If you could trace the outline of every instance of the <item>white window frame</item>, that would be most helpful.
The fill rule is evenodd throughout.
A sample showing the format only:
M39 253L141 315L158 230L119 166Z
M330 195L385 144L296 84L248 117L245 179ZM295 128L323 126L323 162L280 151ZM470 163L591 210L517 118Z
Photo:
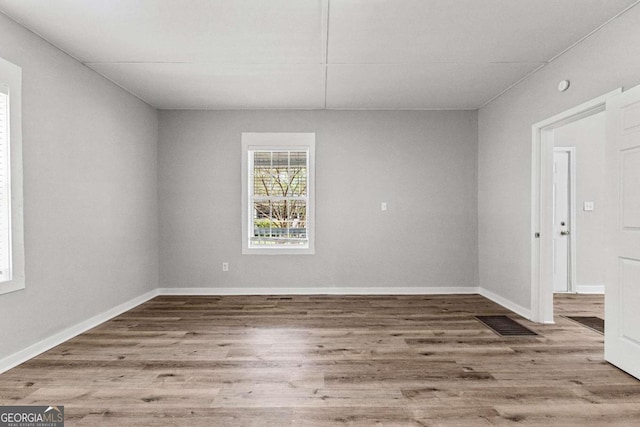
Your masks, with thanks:
M22 77L22 71L20 67L0 58L0 85L3 91L9 95L8 121L9 161L9 185L10 189L9 204L9 216L10 244L9 251L10 267L9 278L0 282L0 295L20 290L25 288L24 224L23 219L23 192L22 149L22 105L21 101Z
M315 254L315 133L259 133L247 132L242 134L242 249L242 254L285 255L304 255ZM252 217L249 212L251 198L249 180L249 152L254 150L275 151L279 150L298 151L302 149L308 151L308 167L307 174L308 178L307 195L307 234L308 244L303 246L295 247L250 247L250 232L253 228Z

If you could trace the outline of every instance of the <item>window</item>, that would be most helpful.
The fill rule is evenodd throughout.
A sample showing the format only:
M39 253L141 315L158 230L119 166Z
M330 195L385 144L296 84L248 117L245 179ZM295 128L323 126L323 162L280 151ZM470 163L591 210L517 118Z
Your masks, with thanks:
M21 116L21 68L0 58L0 294L23 289L25 285L24 270L24 253L22 213Z
M315 133L242 133L243 160L242 158L243 202L243 254L314 254L314 175Z
M11 218L10 211L10 174L9 143L9 100L8 87L2 85L0 88L0 282L11 280L11 259L10 222Z

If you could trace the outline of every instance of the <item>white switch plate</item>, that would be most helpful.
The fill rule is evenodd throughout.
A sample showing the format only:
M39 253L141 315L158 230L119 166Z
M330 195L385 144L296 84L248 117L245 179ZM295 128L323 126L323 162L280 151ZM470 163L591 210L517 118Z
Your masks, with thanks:
M584 208L583 206L584 211L594 211L594 202L584 202Z
M381 205L381 210L383 211L387 211L387 204L386 202L382 202Z
M222 265L222 271L226 272L229 271L229 263L227 262L223 262Z

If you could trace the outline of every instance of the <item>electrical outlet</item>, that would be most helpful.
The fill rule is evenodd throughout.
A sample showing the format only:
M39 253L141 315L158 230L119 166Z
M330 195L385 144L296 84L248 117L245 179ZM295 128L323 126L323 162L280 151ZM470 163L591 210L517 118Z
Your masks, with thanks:
M386 202L382 202L381 205L381 210L383 211L387 211L387 204Z
M227 262L223 262L222 265L222 271L226 272L229 271L229 263Z
M584 211L594 211L594 202L584 202L584 208L583 206Z

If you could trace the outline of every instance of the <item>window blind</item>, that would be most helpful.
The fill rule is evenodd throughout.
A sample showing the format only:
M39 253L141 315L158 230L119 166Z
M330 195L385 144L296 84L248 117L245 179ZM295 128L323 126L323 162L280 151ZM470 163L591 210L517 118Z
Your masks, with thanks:
M262 150L249 152L250 160L250 203L253 231L250 241L252 247L286 247L303 246L308 244L307 231L307 213L308 199L307 195L308 181L308 151Z

